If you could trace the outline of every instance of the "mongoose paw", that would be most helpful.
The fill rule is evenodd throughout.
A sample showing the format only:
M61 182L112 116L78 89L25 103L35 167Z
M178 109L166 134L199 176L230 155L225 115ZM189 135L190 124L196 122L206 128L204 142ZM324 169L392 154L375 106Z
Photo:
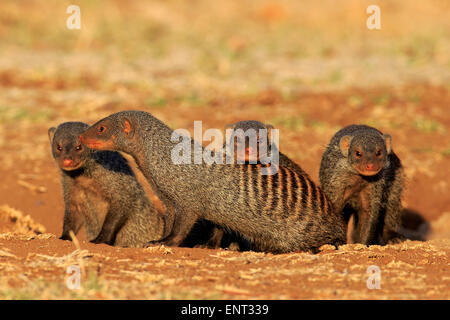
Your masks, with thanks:
M147 242L144 246L144 248L150 247L153 246L161 245L168 246L177 246L181 243L180 242L173 239L163 239L165 240L151 241Z
M238 242L232 242L227 248L228 250L233 251L241 251L241 250L240 246Z
M164 242L163 241L153 240L154 241L150 241L145 244L144 244L143 248L146 248L160 245L164 245Z
M220 245L212 244L206 243L208 244L197 244L193 246L193 248L208 249L216 249L220 248Z
M221 242L212 240L214 241L209 240L206 244L200 244L193 246L196 248L202 248L217 249L221 247Z
M112 241L111 240L107 240L103 237L100 236L96 238L95 239L90 241L91 243L98 244L104 244L113 245Z

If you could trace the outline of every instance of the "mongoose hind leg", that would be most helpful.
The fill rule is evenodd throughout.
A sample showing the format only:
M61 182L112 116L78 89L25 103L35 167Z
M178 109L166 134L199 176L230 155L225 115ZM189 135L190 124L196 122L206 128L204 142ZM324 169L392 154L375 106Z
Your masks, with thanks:
M59 238L59 239L64 240L71 240L70 231L73 231L75 235L76 234L78 233L79 229L83 226L84 222L84 221L79 214L76 214L66 209L65 214L64 212L63 230L62 234Z

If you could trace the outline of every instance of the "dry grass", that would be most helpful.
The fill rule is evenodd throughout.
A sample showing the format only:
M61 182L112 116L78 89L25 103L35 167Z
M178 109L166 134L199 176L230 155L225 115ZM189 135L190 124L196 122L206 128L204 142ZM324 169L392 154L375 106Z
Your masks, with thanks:
M40 224L35 222L29 215L25 215L20 211L10 207L4 204L0 206L0 232L8 231L9 232L22 234L34 236L40 234L45 233L46 230L44 226Z

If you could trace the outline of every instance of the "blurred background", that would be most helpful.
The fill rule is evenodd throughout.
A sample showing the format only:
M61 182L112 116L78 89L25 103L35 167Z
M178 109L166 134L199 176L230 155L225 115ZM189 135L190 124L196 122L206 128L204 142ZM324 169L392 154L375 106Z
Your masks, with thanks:
M63 206L59 173L51 157L46 129L65 121L82 121L91 123L111 113L126 109L137 109L149 111L172 127L193 130L193 120L203 120L203 128L223 128L226 123L249 119L270 123L280 130L280 149L304 168L317 182L320 160L326 144L337 130L351 123L369 124L393 136L393 148L404 164L408 180L404 203L410 218L404 225L415 238L449 237L450 221L449 177L450 173L450 2L446 0L410 1L294 1L205 1L95 1L27 0L17 1L1 0L0 5L0 177L0 203L21 210L46 227L47 231L60 235L62 225ZM77 4L81 10L81 29L69 30L66 26L68 5ZM381 11L381 30L368 30L366 7L377 4Z

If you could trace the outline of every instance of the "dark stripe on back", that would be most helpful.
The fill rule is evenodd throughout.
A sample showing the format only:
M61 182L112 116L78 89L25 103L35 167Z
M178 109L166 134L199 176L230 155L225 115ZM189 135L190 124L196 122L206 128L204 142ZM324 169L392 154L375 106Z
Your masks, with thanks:
M291 172L287 169L282 167L279 167L278 175L279 174L281 173L281 181L282 195L281 193L282 199L282 210L281 215L283 218L287 218L290 214L289 209L289 191L293 191L287 189L291 186L288 184L288 180L290 177Z
M269 180L267 175L262 175L260 171L258 174L261 175L261 185L262 195L262 199L264 202L264 207L265 209L268 197L268 193L269 185L268 187ZM265 167L264 165L263 167Z
M270 176L272 177L271 181L272 183L272 187L271 191L272 195L271 212L273 213L277 211L278 202L279 196L281 193L280 191L279 193L279 181L278 183L279 177L279 171L275 174Z
M315 185L313 181L309 180L311 187L311 209L313 209L316 213L318 209L317 204L318 200L317 199L317 190Z
M259 188L261 188L260 183L261 185L261 176L259 168L259 165L251 165L251 171L253 183L252 187L253 187L254 192L255 204L258 208L255 209L259 209L260 197L259 193L261 189Z
M326 206L326 201L324 193L322 190L318 188L318 192L320 193L320 209L321 209L320 213L326 213L325 204Z
M241 184L243 192L244 200L245 198L244 204L245 202L248 206L249 204L249 200L248 202L249 197L248 188L248 178L246 174L246 165L239 165L240 169L241 177Z
M301 199L303 209L308 207L308 187L306 179L303 175L298 175L301 185L302 192L301 195Z
M292 214L296 212L298 197L297 195L299 191L298 188L297 178L298 176L296 172L291 171L290 179L291 183L292 201L291 199L290 209L292 213Z

